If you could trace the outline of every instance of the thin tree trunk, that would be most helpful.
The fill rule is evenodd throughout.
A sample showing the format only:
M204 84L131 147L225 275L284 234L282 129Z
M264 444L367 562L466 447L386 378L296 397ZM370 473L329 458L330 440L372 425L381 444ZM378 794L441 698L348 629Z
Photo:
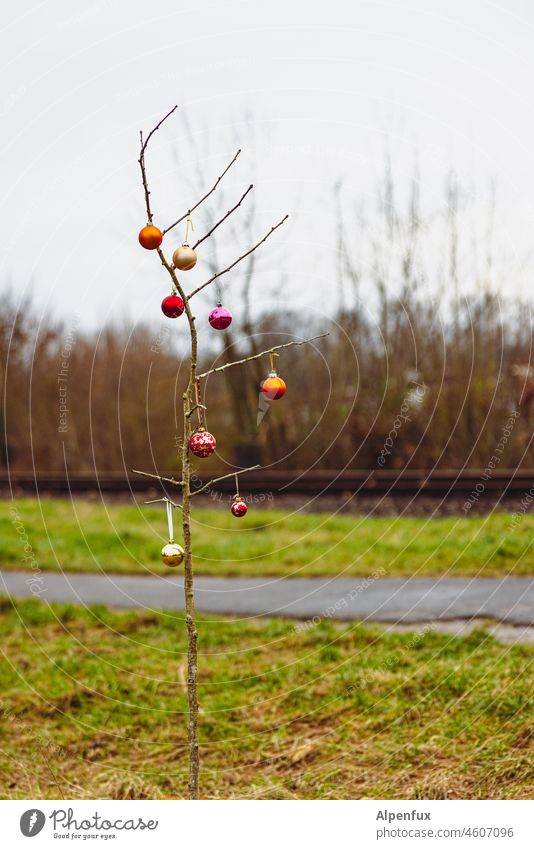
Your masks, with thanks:
M274 225L264 237L222 271L214 272L209 280L187 295L177 277L175 267L167 261L160 246L156 248L160 261L170 276L173 284L173 293L178 293L183 301L190 331L191 355L188 386L183 395L183 431L181 480L165 479L182 488L182 520L183 532L185 613L188 647L188 668L187 683L188 707L189 779L189 799L199 799L199 767L197 665L197 646L198 634L195 621L191 521L191 467L189 447L192 430L191 416L198 407L196 395L197 383L197 335L194 316L191 311L190 298L231 270L236 265L250 255L267 240L274 231L287 219L287 214L278 224ZM139 162L141 171L148 225L154 224L145 164L145 154L148 143L153 135L177 108L175 105L145 137L141 130L140 137L141 144ZM203 196L201 200L162 232L167 233L187 217L216 190L217 186L239 155L239 150L230 163L218 178L213 187ZM251 185L241 197L240 201L213 226L206 235L196 242L195 247L211 236L218 226L237 210L252 187ZM227 363L221 368L213 369L200 377L241 364L239 363ZM254 360L268 352L261 352L245 360ZM274 347L284 348L297 343L292 342ZM234 472L239 474L257 467L252 467ZM164 480L158 475L141 472L149 476ZM196 492L202 491L215 481L211 482ZM214 480L220 480L231 475L224 475Z
M184 301L191 334L191 357L189 381L187 388L183 395L183 433L182 456L182 517L184 557L184 584L185 606L188 647L188 667L187 684L188 706L189 780L189 799L199 799L199 754L198 731L197 657L197 643L198 633L195 620L192 551L192 539L190 513L191 486L191 465L189 447L192 427L191 422L191 411L196 379L197 353L197 336L194 319L187 300Z

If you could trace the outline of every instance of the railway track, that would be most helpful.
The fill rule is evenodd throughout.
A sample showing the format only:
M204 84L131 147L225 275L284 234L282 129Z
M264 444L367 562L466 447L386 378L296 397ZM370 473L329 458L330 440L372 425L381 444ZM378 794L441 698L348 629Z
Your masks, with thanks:
M243 492L259 495L331 495L350 494L363 497L380 497L385 495L411 497L473 497L478 501L487 498L518 498L532 490L534 496L534 469L505 470L486 478L483 470L472 469L460 472L449 470L429 473L424 471L344 470L279 471L261 470L252 472L241 478L240 486ZM0 489L3 495L16 494L62 495L86 493L126 494L130 492L148 492L159 487L159 483L132 473L120 472L73 472L68 474L55 472L4 472L0 473ZM218 493L233 493L235 485L232 477L217 483L214 488ZM227 469L222 471L213 470L200 475L197 482L198 487L211 478L228 473ZM177 474L175 470L160 474L170 477Z

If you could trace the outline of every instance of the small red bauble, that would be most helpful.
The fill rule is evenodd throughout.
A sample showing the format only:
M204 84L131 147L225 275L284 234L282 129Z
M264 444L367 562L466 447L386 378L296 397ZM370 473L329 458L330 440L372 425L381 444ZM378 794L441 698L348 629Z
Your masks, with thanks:
M161 308L166 317L175 318L181 316L184 311L185 306L183 301L178 295L170 295L163 299L161 304Z
M225 330L231 323L233 318L231 312L220 304L218 304L216 308L211 311L209 315L209 322L212 327L217 330Z
M162 232L156 227L152 225L147 225L139 231L138 239L141 246L148 250L152 250L156 249L161 245L163 238Z
M243 517L247 512L247 506L243 499L239 496L235 496L233 503L231 505L230 509L232 513L235 517Z
M189 444L190 449L194 455L201 458L205 458L211 455L216 450L216 440L214 436L203 428L199 427L191 436Z
M286 391L286 385L283 379L282 379L274 372L270 372L266 380L264 380L261 386L261 391L265 396L271 400L277 400L283 397Z

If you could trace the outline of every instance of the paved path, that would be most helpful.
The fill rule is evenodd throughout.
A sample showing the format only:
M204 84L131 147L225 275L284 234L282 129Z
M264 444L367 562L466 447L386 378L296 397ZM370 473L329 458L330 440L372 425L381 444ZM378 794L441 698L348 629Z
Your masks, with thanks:
M534 578L439 579L382 579L366 581L362 578L321 578L299 579L253 578L216 578L198 576L196 580L196 606L199 611L221 614L282 616L308 620L316 616L347 620L376 621L398 623L479 618L490 618L513 625L534 626ZM183 582L180 576L159 577L91 574L61 574L43 571L38 577L33 573L0 570L0 593L19 598L36 595L49 602L103 603L115 607L183 610Z

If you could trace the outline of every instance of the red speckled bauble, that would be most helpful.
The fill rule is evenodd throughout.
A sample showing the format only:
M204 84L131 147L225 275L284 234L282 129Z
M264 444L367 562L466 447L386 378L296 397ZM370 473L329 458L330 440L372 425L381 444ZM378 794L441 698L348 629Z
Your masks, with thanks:
M217 307L212 310L209 315L209 322L212 327L217 330L225 330L231 323L233 318L231 312L218 303Z
M263 382L261 386L261 392L271 400L277 400L283 397L286 391L286 386L285 381L278 376L275 372L270 372L267 378Z
M242 497L236 496L230 508L232 514L236 517L243 517L247 512L247 506Z
M185 308L183 300L178 295L169 295L162 300L161 307L163 313L170 318L175 318L181 316Z
M216 450L216 440L214 436L203 428L199 427L191 436L189 444L190 449L194 455L201 458L205 458L211 455Z
M156 227L152 225L147 225L139 231L138 239L141 246L148 250L152 250L156 249L161 245L163 238L162 232Z

